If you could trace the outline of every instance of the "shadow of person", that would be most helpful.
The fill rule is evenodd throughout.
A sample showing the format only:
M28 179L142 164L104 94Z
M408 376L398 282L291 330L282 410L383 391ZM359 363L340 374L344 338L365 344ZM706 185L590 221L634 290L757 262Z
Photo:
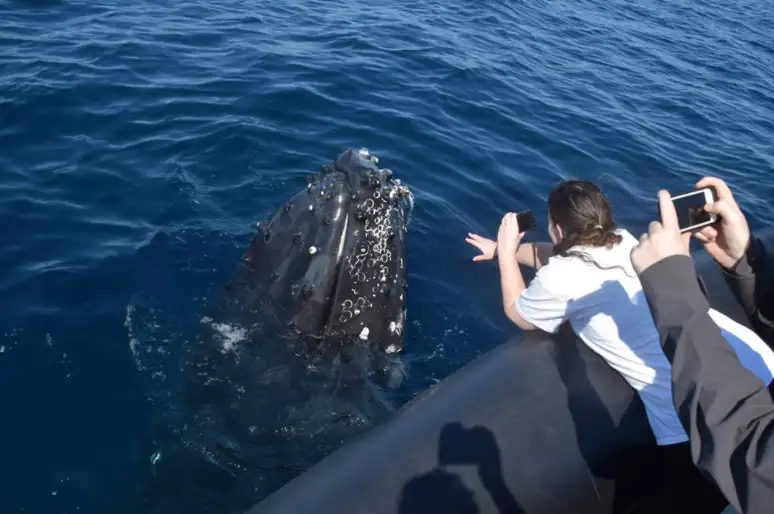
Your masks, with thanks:
M403 489L398 510L399 514L442 513L471 514L479 514L479 509L472 490L466 487L459 476L444 470L436 468L429 472L413 479L406 483Z
M443 427L439 438L438 455L438 461L441 466L460 465L475 465L482 483L491 496L499 512L504 513L514 514L523 512L505 483L502 466L500 449L492 431L482 426L476 426L466 430L460 423L449 423Z
M427 474L410 480L404 487L400 502L399 514L410 514L430 512L441 512L455 514L477 513L483 510L476 500L476 496L464 484L460 476L442 468L450 466L472 466L476 469L479 479L491 498L497 511L502 514L525 514L523 510L507 487L503 474L500 449L491 430L480 425L467 429L459 422L445 424L438 439L437 467Z

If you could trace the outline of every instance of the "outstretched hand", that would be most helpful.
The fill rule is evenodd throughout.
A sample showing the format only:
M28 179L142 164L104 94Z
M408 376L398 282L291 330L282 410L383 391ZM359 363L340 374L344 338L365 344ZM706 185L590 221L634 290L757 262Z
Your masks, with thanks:
M648 232L641 236L639 245L632 250L631 255L632 263L637 273L641 274L652 265L662 260L675 255L689 255L689 249L691 233L687 232L681 235L677 216L674 205L668 192L662 189L659 193L659 200L662 220L651 222Z
M472 260L476 262L493 259L497 245L496 241L488 239L473 233L469 233L467 238L464 240L482 252L480 253L482 254L474 256Z

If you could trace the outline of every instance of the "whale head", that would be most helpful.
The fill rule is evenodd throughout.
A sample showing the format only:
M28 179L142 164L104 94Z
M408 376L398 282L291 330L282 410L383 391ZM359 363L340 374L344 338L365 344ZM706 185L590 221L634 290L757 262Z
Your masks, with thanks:
M389 354L401 352L406 318L406 236L414 201L412 193L387 169L379 168L377 158L364 149L346 149L334 162L324 165L318 172L307 177L306 187L291 198L270 218L259 223L257 233L246 252L238 274L240 286L252 292L250 301L270 311L288 327L301 334L313 337L330 345L369 344Z

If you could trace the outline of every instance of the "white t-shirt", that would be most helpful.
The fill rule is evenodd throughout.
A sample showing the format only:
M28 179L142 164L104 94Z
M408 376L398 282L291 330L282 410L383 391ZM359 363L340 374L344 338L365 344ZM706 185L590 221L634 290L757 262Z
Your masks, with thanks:
M734 350L741 364L759 378L768 386L774 378L774 352L757 334L747 327L740 324L718 311L710 309L708 314L719 327L723 335Z
M613 248L575 247L595 261L602 269L577 257L552 256L547 264L537 271L535 278L517 300L515 306L522 318L546 332L555 333L565 321L569 321L576 334L596 353L622 375L641 397L654 435L659 445L669 445L689 440L674 409L671 384L671 366L663 351L641 284L631 264L630 251L639 243L628 231L620 229L616 232L624 239ZM737 352L745 350L742 363L768 383L774 374L774 353L751 331L715 311L711 311L711 317L719 324Z

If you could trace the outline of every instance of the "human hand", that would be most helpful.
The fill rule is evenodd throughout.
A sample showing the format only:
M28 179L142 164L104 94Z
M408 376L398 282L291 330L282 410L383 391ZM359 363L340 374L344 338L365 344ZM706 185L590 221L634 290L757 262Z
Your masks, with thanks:
M498 232L497 245L499 253L503 255L515 255L521 240L525 234L524 232L519 232L518 218L516 213L507 213L503 218Z
M718 214L721 218L719 226L708 226L695 233L694 237L702 243L707 251L723 268L731 269L743 258L748 248L751 236L749 227L745 217L735 200L730 189L725 182L718 178L712 177L705 177L697 183L697 188L714 187L718 197L717 201L704 207L707 212Z
M473 233L469 233L466 241L481 251L481 255L474 256L472 261L477 261L490 260L494 258L494 255L497 248L497 244L495 240L488 239Z
M641 274L652 265L668 257L676 255L689 255L690 235L689 231L681 235L676 212L669 193L662 189L659 193L659 201L662 220L652 222L649 227L649 231L641 236L639 245L632 250L631 255L632 263L637 273Z

